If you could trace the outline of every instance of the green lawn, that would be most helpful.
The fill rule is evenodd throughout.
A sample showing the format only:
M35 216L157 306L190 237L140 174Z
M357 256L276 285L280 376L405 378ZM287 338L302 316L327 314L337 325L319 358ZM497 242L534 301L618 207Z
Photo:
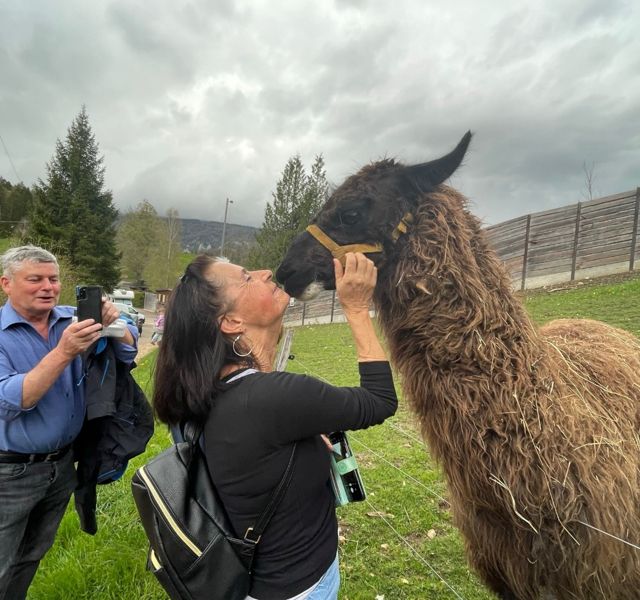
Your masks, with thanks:
M589 285L571 290L547 293L534 292L526 298L525 304L529 312L537 323L542 323L554 318L563 317L577 317L601 320L629 331L640 337L640 274L621 283L601 285Z
M0 238L0 254L3 253L10 248L11 244L11 242L10 238Z
M446 499L447 493L440 474L420 440L410 416L402 405L396 416L381 426L349 435L369 496L367 502L340 507L342 600L409 599L447 599L460 597L469 600L488 599L492 597L468 570L464 559L461 539L452 525ZM129 488L132 470L170 443L165 427L159 425L146 454L134 461L122 481L99 488L99 532L94 538L79 531L77 518L71 506L64 520L55 545L43 561L29 595L30 600L52 600L161 599L165 596L153 577L145 571L146 540L136 515ZM536 322L540 323L558 316L577 316L601 319L640 335L640 276L616 285L591 286L569 291L530 294L525 304ZM339 385L351 385L357 382L355 355L348 328L343 324L296 328L288 370L319 376ZM154 354L141 361L135 376L149 393Z

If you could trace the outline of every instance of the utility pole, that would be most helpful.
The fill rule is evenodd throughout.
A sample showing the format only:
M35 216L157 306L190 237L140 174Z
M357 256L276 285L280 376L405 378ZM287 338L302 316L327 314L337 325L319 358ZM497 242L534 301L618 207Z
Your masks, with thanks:
M228 208L229 204L234 203L226 197L225 210L223 226L221 243L220 250L220 255L224 257L224 247L226 231L227 222Z

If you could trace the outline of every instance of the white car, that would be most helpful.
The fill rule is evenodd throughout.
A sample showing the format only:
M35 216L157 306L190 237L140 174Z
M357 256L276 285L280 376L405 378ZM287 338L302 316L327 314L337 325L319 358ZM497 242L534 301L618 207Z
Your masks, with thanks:
M143 325L145 321L145 317L144 314L138 311L132 306L125 304L114 302L114 306L119 310L121 316L129 318L137 327L139 333L143 333L142 332Z

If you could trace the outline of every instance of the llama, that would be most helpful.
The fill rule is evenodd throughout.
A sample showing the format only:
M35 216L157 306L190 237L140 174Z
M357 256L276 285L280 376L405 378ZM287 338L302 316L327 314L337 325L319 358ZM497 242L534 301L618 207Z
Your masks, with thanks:
M432 454L441 463L447 482L454 521L464 537L469 564L493 592L503 599L534 600L546 599L623 600L640 598L640 341L631 334L596 321L561 319L536 329L512 290L509 277L461 194L443 184L460 165L472 136L468 132L453 151L437 160L409 167L388 159L364 167L335 190L310 227L295 239L276 274L289 294L306 300L319 290L335 288L331 253L338 258L347 249L368 252L379 269L374 302L394 367L401 376L405 394Z

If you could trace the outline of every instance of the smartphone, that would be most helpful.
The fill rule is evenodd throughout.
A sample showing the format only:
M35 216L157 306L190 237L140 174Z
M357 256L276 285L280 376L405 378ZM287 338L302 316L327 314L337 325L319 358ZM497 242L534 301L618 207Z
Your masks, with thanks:
M93 319L97 323L102 323L102 288L99 286L77 286L76 291L77 309L76 313L79 322L86 319Z
M360 476L355 458L352 452L345 432L339 431L329 434L328 436L333 448L331 455L331 481L336 501L336 505L340 506L350 502L363 501L366 497L366 493L363 482Z

